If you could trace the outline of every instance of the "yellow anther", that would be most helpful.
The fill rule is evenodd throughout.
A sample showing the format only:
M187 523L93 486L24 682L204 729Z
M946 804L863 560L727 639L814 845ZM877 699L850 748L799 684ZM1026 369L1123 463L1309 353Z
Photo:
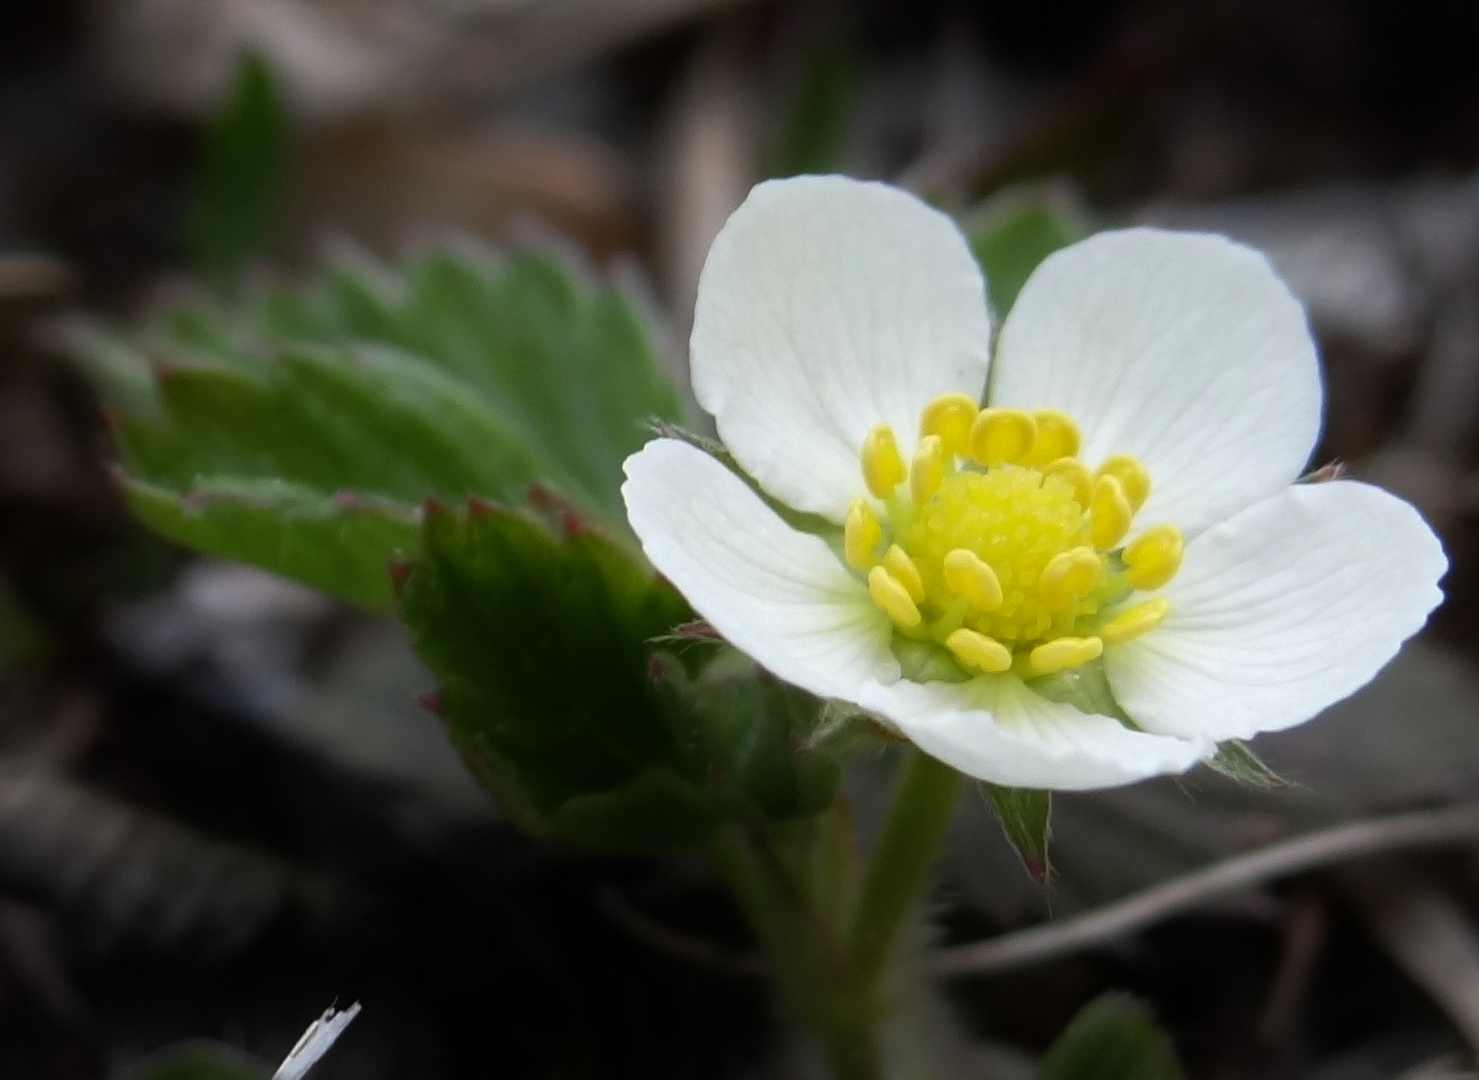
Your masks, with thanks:
M973 425L971 433L971 456L979 463L987 466L1018 462L1027 456L1037 436L1037 424L1032 415L1018 409L988 408L980 411Z
M1031 651L1029 661L1033 674L1044 675L1087 663L1099 657L1103 650L1103 641L1098 637L1075 638L1071 637L1061 637L1038 646Z
M988 636L967 628L954 630L946 639L945 646L967 668L984 673L992 674L1005 672L1012 667L1012 654L1003 644Z
M1111 646L1121 644L1140 636L1159 625L1169 615L1170 603L1162 598L1156 598L1133 605L1124 610L1100 628L1100 635L1105 645Z
M908 475L892 429L885 423L874 428L864 440L861 455L862 472L869 491L877 498L887 498Z
M1078 427L1070 417L1052 410L1040 410L1033 415L1038 429L1029 456L1029 463L1041 465L1066 457L1070 458L1078 453L1081 443L1081 437Z
M1093 487L1093 477L1088 468L1082 461L1072 457L1062 457L1047 464L1042 470L1045 476L1054 476L1069 484L1080 507L1088 508Z
M844 554L848 565L858 570L866 570L874 564L876 548L882 538L882 527L876 511L865 499L856 499L850 505L844 528Z
M1111 475L1101 474L1095 482L1090 502L1091 524L1091 534L1095 547L1102 551L1112 549L1122 540L1129 528L1133 515L1133 509L1118 478Z
M896 581L903 585L911 600L917 605L925 600L925 588L919 571L913 559L899 545L895 544L888 549L882 561L882 565Z
M926 435L921 440L913 459L909 478L912 498L916 505L922 506L930 500L938 490L943 480L944 473L945 455L942 438L937 435Z
M922 438L932 435L938 436L947 452L957 456L965 456L969 453L971 432L979 409L977 401L965 393L956 392L945 394L932 400L924 409L921 417L920 434Z
M1039 594L1049 607L1057 610L1066 608L1074 601L1088 595L1097 583L1101 567L1100 556L1093 550L1085 546L1080 546L1054 556L1043 570L1038 585Z
M1138 512L1145 502L1151 490L1151 476L1145 466L1137 459L1129 455L1119 454L1110 457L1101 465L1098 476L1113 476L1120 481L1124 494L1130 505L1133 512Z
M947 552L942 561L943 577L948 588L956 594L963 597L976 609L987 612L993 611L1000 607L1003 600L1003 590L998 576L991 566L969 549L958 548Z
M1148 529L1125 548L1123 555L1128 571L1129 582L1134 588L1144 590L1159 588L1169 582L1180 568L1183 555L1183 541L1180 531L1172 525L1162 524Z
M905 586L896 579L882 566L875 566L869 573L868 579L870 595L875 603L886 612L893 621L902 628L911 629L919 625L921 621L920 612Z

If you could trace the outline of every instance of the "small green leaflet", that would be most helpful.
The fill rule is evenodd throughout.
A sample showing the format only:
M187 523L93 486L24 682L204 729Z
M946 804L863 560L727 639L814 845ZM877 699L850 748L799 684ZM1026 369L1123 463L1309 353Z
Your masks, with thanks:
M1039 883L1045 883L1050 872L1049 849L1051 834L1052 795L1050 791L1010 788L989 784L982 784L1009 841L1013 844L1033 879Z
M1143 1004L1128 995L1108 992L1085 1006L1049 1049L1038 1072L1039 1080L1182 1080L1183 1074L1167 1039Z

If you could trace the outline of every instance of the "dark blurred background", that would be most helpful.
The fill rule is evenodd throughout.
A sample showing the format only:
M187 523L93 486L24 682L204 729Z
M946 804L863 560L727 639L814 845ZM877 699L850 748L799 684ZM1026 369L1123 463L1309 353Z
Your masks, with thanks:
M1227 232L1264 248L1309 307L1327 366L1328 416L1318 462L1337 460L1418 504L1443 537L1453 565L1435 624L1372 689L1315 724L1257 745L1296 785L1267 796L1195 779L1059 800L1057 878L1044 892L1018 868L977 799L964 809L937 895L946 939L965 940L1097 904L1257 843L1382 811L1479 799L1479 5L1466 0L961 1L907 0L18 0L0 7L0 1077L78 1080L119 1076L168 1043L207 1036L271 1062L328 1003L362 1000L366 1010L318 1074L324 1078L793 1077L787 1032L760 980L655 946L631 913L733 950L747 947L743 926L719 889L694 866L574 854L521 839L467 777L415 695L431 687L397 629L250 569L187 556L132 524L110 480L108 429L88 388L53 346L79 310L126 321L182 287L190 264L189 213L205 135L225 105L246 50L266 60L290 121L284 178L260 272L305 275L325 249L351 242L391 259L456 229L515 244L557 236L648 298L677 371L703 253L725 217L759 178L822 168L896 180L963 214L1027 193L1097 227L1139 221ZM1479 864L1464 852L1370 863L1283 883L1017 974L961 979L941 988L955 1076L1018 1079L1076 1009L1106 987L1126 987L1151 1003L1195 1078L1369 1079L1468 1076L1479 1028ZM882 769L853 780L865 819Z

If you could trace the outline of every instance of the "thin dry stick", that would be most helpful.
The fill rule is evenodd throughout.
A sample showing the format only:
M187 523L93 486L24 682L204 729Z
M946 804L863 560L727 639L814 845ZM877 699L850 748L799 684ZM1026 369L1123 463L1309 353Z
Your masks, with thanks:
M766 975L768 969L763 959L755 954L729 950L718 945L662 926L637 910L613 887L606 885L598 890L596 899L599 907L613 922L632 937L655 949L696 964L732 975L749 977Z
M1328 829L1227 860L1206 869L1142 891L1116 903L1064 921L1006 934L986 941L938 950L931 964L936 975L947 977L1000 972L1035 964L1105 942L1175 914L1280 877L1396 849L1479 840L1479 806L1463 806L1440 810L1412 812Z

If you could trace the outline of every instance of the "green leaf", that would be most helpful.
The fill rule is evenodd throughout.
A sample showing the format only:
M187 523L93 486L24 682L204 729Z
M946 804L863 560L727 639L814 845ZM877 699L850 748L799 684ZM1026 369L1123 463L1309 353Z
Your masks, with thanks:
M1005 834L1019 854L1033 879L1040 883L1046 882L1050 870L1049 851L1051 832L1052 795L1050 791L1011 788L983 784Z
M713 789L736 800L742 812L756 811L773 820L815 814L830 804L840 781L840 768L836 756L813 748L812 737L823 715L823 704L809 694L774 679L738 653L731 652L711 665L697 681L680 694L674 714L680 744L688 750L694 772L705 775Z
M221 284L232 284L249 260L265 249L280 198L287 161L288 125L286 110L275 89L268 64L258 53L250 52L243 55L231 97L203 138L196 169L187 223L187 246L196 269Z
M1087 236L1089 231L1082 215L1073 204L1049 187L1030 185L1000 193L985 203L966 220L965 229L974 254L985 275L992 306L999 318L1006 315L1029 276L1040 262L1055 251Z
M343 264L304 290L242 295L230 304L191 299L129 334L79 321L64 335L62 344L97 381L112 408L129 501L150 525L179 542L294 577L378 612L393 608L386 563L415 553L420 504L429 497L458 503L472 496L521 505L534 484L567 504L574 518L602 518L614 532L625 528L619 491L622 461L649 437L652 417L670 422L680 413L676 391L662 372L636 311L614 290L588 287L550 258L524 254L503 261L487 251L431 251L401 275L373 263Z
M268 1080L272 1069L225 1045L207 1040L199 1040L183 1043L156 1053L123 1074L122 1080Z
M607 818L602 841L640 847L667 842L676 823L687 822L701 797L703 777L691 775L668 722L665 703L647 672L655 639L692 615L676 591L615 543L593 532L559 538L519 513L478 504L464 515L436 511L426 518L422 551L403 589L403 613L419 652L441 682L441 705L454 741L481 777L489 766L517 791L526 812L586 842L601 816ZM592 803L588 796L609 795L624 787L636 793L632 804Z
M1216 772L1231 779L1245 787L1266 791L1276 790L1285 786L1287 782L1258 757L1245 743L1234 739L1218 744L1216 755L1206 760L1207 766Z
M132 478L123 478L124 491L132 512L154 530L198 550L267 567L371 611L393 613L395 606L387 562L413 554L419 542L418 514L400 504L343 493L332 497L289 481L205 477L196 482L185 495Z
M844 42L835 35L821 35L810 43L804 55L796 81L789 93L774 154L770 175L780 177L835 171L845 145L856 92L857 77L855 58Z
M1168 1040L1155 1023L1147 1007L1125 994L1107 993L1084 1007L1049 1049L1040 1068L1039 1080L1181 1080L1183 1075Z

